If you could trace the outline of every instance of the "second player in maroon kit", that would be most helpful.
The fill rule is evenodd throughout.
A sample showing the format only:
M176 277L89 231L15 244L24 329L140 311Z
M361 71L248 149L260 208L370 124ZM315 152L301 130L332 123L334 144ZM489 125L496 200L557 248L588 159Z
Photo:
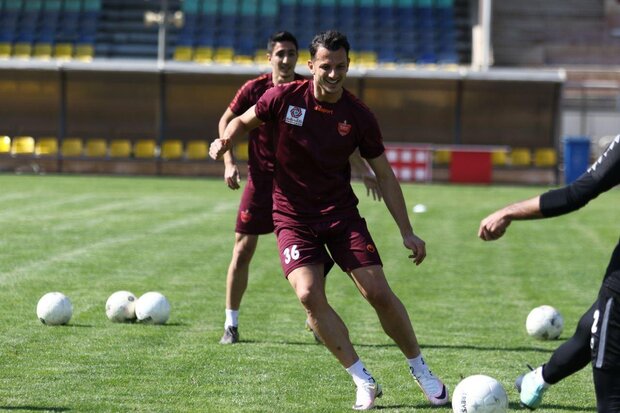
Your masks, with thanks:
M274 168L274 220L283 271L307 313L312 326L327 347L351 376L357 388L354 410L372 409L383 391L360 359L349 338L347 327L328 302L325 291L325 276L334 261L351 277L361 294L374 307L385 333L394 340L405 357L411 373L431 404L442 405L449 402L447 387L430 371L424 360L406 309L391 289L384 274L379 255L366 226L357 209L358 201L350 186L351 170L349 156L358 149L375 173L384 200L400 231L404 244L415 264L420 264L426 256L425 242L413 233L402 192L385 155L380 131L376 119L367 107L342 87L349 67L349 42L340 32L328 31L315 36L310 46L311 60L307 63L313 76L311 81L295 82L266 91L255 106L231 122L222 136L211 144L210 155L217 159L244 133L265 123L272 127L276 157Z

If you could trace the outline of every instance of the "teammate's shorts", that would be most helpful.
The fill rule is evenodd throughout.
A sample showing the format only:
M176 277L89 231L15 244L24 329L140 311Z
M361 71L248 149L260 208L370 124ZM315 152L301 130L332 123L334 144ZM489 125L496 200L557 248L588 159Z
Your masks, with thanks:
M594 315L594 322L592 326L592 337L591 341L592 351L592 362L594 368L603 369L620 369L620 271L616 271L604 279L603 284L600 290L596 309Z
M273 232L274 228L272 214L272 195L273 181L272 176L251 178L253 177L249 175L245 186L239 207L235 229L237 233L256 235L267 234Z
M383 264L363 218L357 216L350 219L339 220L310 224L276 223L276 233L282 268L286 277L295 269L304 266L325 263L325 276L329 271L335 261L345 273L358 268Z

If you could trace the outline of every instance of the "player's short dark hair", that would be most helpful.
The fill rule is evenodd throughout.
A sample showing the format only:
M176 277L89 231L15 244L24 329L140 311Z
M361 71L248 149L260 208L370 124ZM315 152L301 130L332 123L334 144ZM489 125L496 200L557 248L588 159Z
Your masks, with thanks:
M311 57L313 60L319 47L323 47L331 51L335 51L344 48L346 52L347 58L349 54L350 45L346 36L338 31L332 30L327 30L329 31L322 32L316 35L313 39L309 47L309 51Z
M274 47L276 43L286 42L287 41L292 43L295 45L295 49L298 50L298 44L297 40L293 34L287 31L280 31L272 34L269 38L267 44L267 48L270 54L272 52Z

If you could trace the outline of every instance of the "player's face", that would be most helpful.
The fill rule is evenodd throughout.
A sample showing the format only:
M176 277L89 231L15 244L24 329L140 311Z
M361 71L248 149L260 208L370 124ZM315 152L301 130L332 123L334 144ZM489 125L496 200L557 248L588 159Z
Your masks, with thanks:
M298 52L293 42L285 41L283 42L275 42L272 52L268 56L269 61L272 68L274 83L282 83L292 81L294 78L294 72L298 57Z
M349 60L345 49L341 48L335 51L329 50L323 47L319 47L316 52L314 59L309 62L309 68L313 75L315 96L319 100L330 102L336 102L342 94L343 86L349 66Z

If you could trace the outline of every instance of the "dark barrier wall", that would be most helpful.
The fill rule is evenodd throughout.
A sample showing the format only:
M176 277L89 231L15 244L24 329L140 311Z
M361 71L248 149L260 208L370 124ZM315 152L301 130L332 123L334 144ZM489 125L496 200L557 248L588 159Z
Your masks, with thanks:
M211 140L217 135L217 122L240 85L268 68L264 67L205 67L174 65L159 70L151 64L124 66L115 63L71 65L41 64L37 66L11 67L11 62L0 66L0 135L18 135L96 138ZM345 86L364 101L376 114L386 141L439 144L504 145L530 147L557 147L558 138L557 123L563 77L561 73L519 72L501 72L475 73L466 71L380 70L365 71L351 70Z

